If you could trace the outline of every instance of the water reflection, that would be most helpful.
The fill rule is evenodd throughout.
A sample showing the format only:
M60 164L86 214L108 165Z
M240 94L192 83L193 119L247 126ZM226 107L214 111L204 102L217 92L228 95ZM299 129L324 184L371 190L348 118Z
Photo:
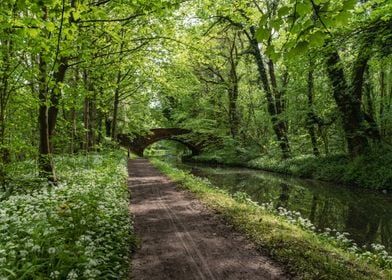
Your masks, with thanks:
M179 168L190 170L195 175L208 178L213 184L234 193L238 191L245 192L255 201L262 203L272 201L276 207L281 206L293 211L298 211L307 218L319 229L329 228L350 233L350 238L354 239L359 245L369 245L373 243L383 244L389 252L392 252L392 197L367 191L352 189L318 181L296 179L267 172L251 170L243 168L214 168L198 164L178 164Z

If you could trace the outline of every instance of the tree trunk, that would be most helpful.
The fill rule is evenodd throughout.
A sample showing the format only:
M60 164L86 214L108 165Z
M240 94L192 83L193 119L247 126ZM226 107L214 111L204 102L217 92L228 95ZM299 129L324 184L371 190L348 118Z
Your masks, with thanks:
M239 93L239 81L240 79L237 72L237 68L239 61L237 50L236 41L236 37L232 40L229 56L229 60L230 66L228 78L228 88L229 110L229 117L230 129L232 138L236 138L238 134L240 122L238 112L237 104Z
M84 104L84 111L83 115L84 119L84 124L85 134L84 145L83 149L87 152L89 151L89 142L90 142L89 138L90 116L90 110L89 105L90 107L90 102L88 97L85 97Z
M228 90L229 94L229 115L230 129L232 137L235 138L237 137L239 128L239 118L237 110L238 89L238 85L235 85L234 88Z
M366 101L366 110L362 113L364 114L364 118L368 124L369 126L366 131L367 136L371 139L376 140L374 141L379 142L381 141L381 137L379 127L375 118L373 99L373 93L370 74L369 71L369 67L367 66L365 71L366 73L366 79L364 83L364 97Z
M106 131L105 135L106 137L110 137L111 135L112 128L111 130L111 128L112 122L107 116L105 119L105 133Z
M70 153L73 154L75 153L75 149L76 131L76 109L73 107L71 110L71 126L70 137L71 135L70 144Z
M120 101L120 94L121 88L122 74L121 70L118 70L116 82L115 95L114 94L113 109L113 117L111 127L111 136L113 140L116 139L117 135L117 130L118 112ZM124 49L125 43L123 40L120 45L120 54ZM121 38L124 39L124 34L125 34L124 30L121 30Z
M113 116L111 128L112 129L111 134L112 139L116 139L117 133L117 127L118 109L120 100L119 99L120 90L121 76L121 71L118 71L116 85L115 93L114 97L113 110Z
M99 146L102 141L103 134L104 134L102 130L103 128L102 121L103 123L103 112L102 114L101 110L97 109L97 105L96 107L94 103L95 114L94 119L95 140L95 144L97 147L97 145Z
M55 176L52 158L52 138L54 134L57 118L59 101L61 97L61 90L59 85L64 82L66 71L68 68L68 58L60 55L60 39L58 42L53 68L49 69L46 61L45 60L45 52L40 52L39 57L39 115L38 119L40 135L39 144L39 171L41 176L44 176L53 181L55 180ZM41 3L43 14L42 18L44 21L48 21L48 8ZM47 75L54 70L57 64L58 68L51 76ZM54 86L50 84L54 82Z
M280 119L280 116L278 116L276 105L269 82L266 69L263 60L260 50L259 45L255 37L255 27L251 26L250 31L252 37L249 38L252 49L252 55L254 56L258 71L259 76L261 81L262 88L266 94L267 102L267 109L271 119L274 132L278 140L279 144L282 154L282 158L290 158L290 147L287 132L287 128L284 121Z
M313 96L314 98L314 70L313 68L310 64L309 66L307 84L308 109L307 124L307 126L309 134L311 141L313 153L316 157L320 156L320 153L317 145L317 141L315 127L316 123L315 121L316 115L314 111Z
M384 69L381 69L379 79L380 77L380 98L379 111L380 129L380 133L382 138L384 138L386 135L386 118L384 114L386 97L386 91L385 74Z
M40 54L39 59L39 72L40 76L39 81L39 114L38 118L39 128L39 156L38 160L39 172L40 176L48 178L50 180L54 180L55 176L54 171L52 160L52 155L50 149L50 139L48 119L48 108L47 101L48 97L47 80L47 64L43 57L43 54Z
M59 69L53 76L55 84L51 89L48 88L47 73L47 64L42 54L40 54L39 61L39 70L40 74L39 83L39 116L38 118L40 135L39 146L39 165L40 175L46 177L50 180L55 180L55 176L52 158L52 138L54 134L57 119L59 102L61 95L58 85L64 81L65 75L67 68L66 59L62 58L58 61L59 65ZM50 105L47 104L49 100Z
M338 53L335 51L330 53L327 59L327 70L329 78L332 84L333 92L333 96L340 112L347 145L350 156L355 157L364 153L367 151L369 144L368 140L365 134L364 117L361 108L362 91L364 70L367 64L367 59L357 59L354 68L353 85L351 89L347 84L342 66L341 60Z
M384 115L387 116L391 115L392 105L392 92L391 71L389 71L388 74L386 81L388 81L387 85L386 83L386 89L385 106ZM391 136L391 122L390 118L386 118L385 116L385 125L384 129L385 131L385 135L389 137Z
M89 149L94 148L96 144L96 122L97 112L96 108L95 101L96 96L94 94L93 98L92 98L88 101L90 101L89 109L90 107L89 114L90 114L89 119L89 124L88 131L89 137L88 135L89 145Z
M61 90L59 87L60 83L64 82L66 71L68 67L66 58L61 58L56 62L59 66L58 70L54 74L53 79L55 82L54 86L49 90L48 88L48 93L50 102L50 106L48 108L48 124L49 136L50 148L53 152L52 141L52 137L54 136L56 123L59 110L59 103L61 96Z
M10 163L11 159L10 151L6 144L6 132L7 108L11 94L10 89L10 80L12 81L10 74L12 66L12 61L11 60L13 53L13 47L12 40L0 40L0 52L2 52L2 62L0 70L1 75L0 86L0 177L2 184L6 177L6 165ZM13 30L9 29L6 29L6 33L11 36Z
M274 104L276 112L276 125L279 132L280 138L280 145L282 152L284 158L290 158L290 149L288 137L288 123L284 114L286 110L286 106L284 98L284 94L287 86L288 80L288 73L286 70L283 75L281 90L278 87L275 71L275 67L273 61L269 59L268 62L268 70L271 83L271 87L273 95Z
M70 132L70 140L69 153L74 154L76 150L75 147L76 140L77 134L77 115L76 106L76 102L75 98L72 102L70 116L70 124L71 122L69 134ZM80 76L79 75L79 70L77 67L74 71L74 81L73 79L74 84L74 88L77 88L78 86Z
M84 103L84 114L83 112L84 122L85 134L84 147L83 147L86 152L90 151L93 146L94 148L95 142L95 118L96 110L94 101L95 95L90 96L94 91L94 87L90 79L89 75L86 70L84 73L84 80L85 86L88 90L88 94L85 98Z

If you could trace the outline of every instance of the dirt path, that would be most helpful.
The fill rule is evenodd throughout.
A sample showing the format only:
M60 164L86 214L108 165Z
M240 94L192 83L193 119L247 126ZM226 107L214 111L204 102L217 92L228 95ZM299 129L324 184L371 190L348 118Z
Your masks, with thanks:
M263 256L244 238L233 230L220 219L189 194L181 190L158 172L146 159L135 159L128 162L129 178L128 183L132 192L131 209L135 219L135 231L142 244L133 257L130 279L162 280L221 279L287 279L280 268L272 263L268 258Z

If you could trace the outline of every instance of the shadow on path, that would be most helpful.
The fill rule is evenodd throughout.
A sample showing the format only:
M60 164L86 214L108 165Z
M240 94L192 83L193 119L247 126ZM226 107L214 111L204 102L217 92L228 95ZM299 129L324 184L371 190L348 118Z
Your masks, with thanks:
M189 194L181 190L160 173L145 159L135 159L128 162L129 175L128 184L132 194L130 209L134 216L134 222L135 232L141 241L141 245L134 255L132 261L132 271L129 279L141 280L170 279L170 280L215 279L287 279L282 269L257 251L252 244L213 214Z

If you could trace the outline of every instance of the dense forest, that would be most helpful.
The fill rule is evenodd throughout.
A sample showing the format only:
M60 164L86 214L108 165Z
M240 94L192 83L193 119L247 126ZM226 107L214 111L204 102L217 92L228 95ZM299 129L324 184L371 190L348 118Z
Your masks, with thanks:
M158 148L172 148L178 153L188 154L182 142L190 141L199 145L201 153L192 160L244 166L306 177L338 182L388 193L392 188L392 2L387 0L159 0L2 0L0 6L0 182L0 218L14 212L26 217L29 207L44 207L60 203L55 215L65 217L77 197L84 197L87 204L99 198L99 189L106 184L124 185L125 171L119 167L125 160L116 150L120 150L119 135L126 135L130 141L157 128L177 128L191 131L177 139L175 145L162 142ZM6 245L0 245L0 279L3 274L18 279L23 273L43 276L53 272L52 278L72 279L72 264L86 260L59 256L60 261L50 269L41 267L43 255L37 254L30 258L30 264L20 264L18 255L2 257L13 246L11 241L0 238ZM121 207L127 204L125 190L115 189L102 207L114 215L105 218L119 217L118 231L110 243L118 254L116 265L121 266L125 256L123 238L128 238L126 209L114 207L113 200L121 198ZM26 237L23 228L34 228L34 220L10 226L11 217L0 229L15 237L14 241ZM38 189L59 186L64 182L73 186L65 192L57 191L58 198L51 200L35 195ZM75 186L89 183L99 177L98 183L93 183L89 194ZM79 219L91 212L91 207L81 212L70 218ZM84 279L98 279L93 269ZM67 273L55 270L66 262ZM33 235L45 231L46 221ZM75 228L71 238L81 233ZM100 169L86 171L98 164ZM23 195L32 195L31 203ZM26 245L26 252L35 251ZM70 167L80 170L74 174ZM61 232L61 221L56 224ZM116 276L103 279L121 279Z
M12 175L8 163L37 158L40 175L55 178L53 154L76 153L98 149L110 139L115 139L118 133L140 134L156 127L179 127L220 137L228 157L243 155L252 157L263 156L287 159L301 155L327 156L346 155L351 159L376 152L382 155L390 149L392 116L391 51L391 4L387 1L324 1L284 1L162 1L149 3L141 1L6 1L1 4L1 92L0 101L1 176L3 180Z

